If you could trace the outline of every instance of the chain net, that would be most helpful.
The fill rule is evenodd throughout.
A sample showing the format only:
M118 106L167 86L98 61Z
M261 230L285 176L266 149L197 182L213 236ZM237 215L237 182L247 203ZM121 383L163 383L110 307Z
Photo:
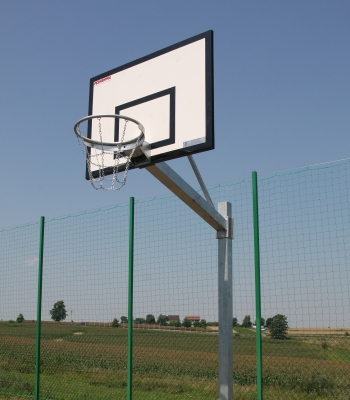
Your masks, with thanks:
M93 189L110 191L119 190L125 185L132 157L139 144L139 138L135 142L131 153L127 154L122 151L127 125L129 121L125 119L121 140L119 141L119 145L115 146L112 150L103 143L103 138L101 118L99 116L98 121L98 128L100 145L90 144L82 139L82 135L78 124L77 128L80 138L77 134L77 139L86 161L86 166L89 179ZM121 180L118 176L119 172L123 172Z

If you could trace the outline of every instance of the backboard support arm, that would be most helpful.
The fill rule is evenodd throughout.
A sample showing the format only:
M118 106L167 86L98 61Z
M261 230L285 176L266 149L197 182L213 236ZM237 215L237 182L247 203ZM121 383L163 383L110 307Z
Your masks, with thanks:
M164 162L148 166L144 168L162 183L186 204L212 227L218 232L220 232L225 235L226 230L230 233L229 225L229 221L223 216L186 182L166 163Z

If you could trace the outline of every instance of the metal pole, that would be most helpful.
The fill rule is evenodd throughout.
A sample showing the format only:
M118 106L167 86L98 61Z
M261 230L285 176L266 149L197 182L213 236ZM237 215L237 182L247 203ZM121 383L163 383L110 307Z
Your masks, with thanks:
M40 349L41 327L41 316L42 294L42 285L43 263L44 237L44 230L45 218L42 216L40 219L40 233L39 252L38 275L38 284L37 307L36 334L36 361L35 384L35 400L39 400L40 384Z
M134 236L134 197L130 197L130 202L129 230L129 265L128 288L128 339L127 362L127 400L132 400L132 355L133 351L132 348L133 340L132 336L133 324L133 258Z
M218 247L218 269L219 311L219 400L233 400L233 361L232 294L232 250L233 228L233 221L231 217L231 204L227 202L221 202L218 207L218 211L206 201L187 183L173 170L164 162L147 166L146 169L211 226L217 231Z
M232 317L233 319L232 304L232 236L230 237L218 237L218 273L219 313L219 400L233 400L233 338ZM220 202L218 205L218 212L225 217L231 218L232 214L231 208L231 203L227 202Z
M256 306L256 338L257 382L257 394L258 392L257 400L263 400L262 370L262 345L261 322L261 294L260 287L261 289L260 280L260 259L259 236L259 227L258 204L258 195L257 172L253 171L252 174L252 183L253 205L253 214L254 236L254 245L255 267L255 284Z

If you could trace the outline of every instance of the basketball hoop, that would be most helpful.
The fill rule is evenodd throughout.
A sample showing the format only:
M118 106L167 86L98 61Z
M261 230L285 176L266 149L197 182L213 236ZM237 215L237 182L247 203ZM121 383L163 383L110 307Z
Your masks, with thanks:
M93 115L82 118L74 125L74 130L86 160L88 175L91 185L97 190L119 190L125 185L127 176L132 159L141 156L148 158L146 155L148 143L145 142L145 130L142 124L133 118L116 114L105 114L101 115ZM124 120L124 126L122 131L121 140L117 142L108 142L103 140L102 125L101 118L111 118ZM80 124L85 121L90 121L97 118L98 124L98 132L101 140L94 140L82 135L80 128ZM136 124L140 132L137 136L129 140L125 140L126 129L129 122ZM118 179L118 172L124 171L122 179ZM108 171L108 176L106 176L106 171Z

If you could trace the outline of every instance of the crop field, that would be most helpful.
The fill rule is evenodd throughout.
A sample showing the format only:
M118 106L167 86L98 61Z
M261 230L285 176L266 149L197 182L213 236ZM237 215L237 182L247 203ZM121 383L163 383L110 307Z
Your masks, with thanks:
M42 324L40 395L41 399L69 400L126 399L127 345L127 330L120 328L81 326L58 324ZM218 361L217 353L218 335L214 333L206 333L148 330L135 330L133 349L133 399L217 399ZM265 334L263 340L263 373L264 395L265 400L296 399L350 399L350 335L328 335L296 335L285 341L274 340ZM35 324L0 322L0 399L23 400L34 396L35 351ZM241 330L234 337L234 383L235 400L245 400L256 399L256 378L255 337Z

